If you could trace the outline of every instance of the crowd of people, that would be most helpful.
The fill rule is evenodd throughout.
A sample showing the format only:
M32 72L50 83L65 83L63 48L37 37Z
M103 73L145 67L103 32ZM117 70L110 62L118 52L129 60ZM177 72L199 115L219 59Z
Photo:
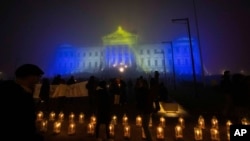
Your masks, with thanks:
M126 111L119 112L117 111L125 108L130 96L134 96L136 107L143 120L142 125L146 138L146 140L151 141L152 138L148 128L150 117L153 113L157 113L160 109L159 101L166 101L169 99L168 94L168 90L164 83L159 80L159 72L155 71L153 77L147 78L140 76L133 81L131 80L126 81L121 78L112 78L108 80L102 80L93 75L89 77L85 86L88 93L89 109L88 114L94 114L97 116L96 131L96 137L99 138L99 129L101 124L106 124L106 130L107 138L109 138L109 130L108 126L111 120L111 116L115 113L126 113ZM4 123L4 132L10 132L12 127L16 128L19 139L25 140L44 141L43 137L36 128L36 103L34 103L33 95L34 87L40 80L42 77L40 94L39 93L40 102L44 105L50 101L50 85L56 85L63 87L66 85L71 85L77 83L73 75L67 81L58 75L51 81L47 78L43 77L44 71L37 66L32 64L24 64L17 68L15 72L15 80L10 80L1 82L0 89L2 99L6 101L4 105L1 106L1 112L5 115L3 121L8 122L7 127ZM226 101L223 113L225 116L230 117L232 113L232 109L238 110L242 107L246 106L248 102L249 92L249 86L250 82L248 77L238 74L231 75L229 71L225 71L222 77L220 85L221 91L224 95ZM57 96L57 105L61 111L65 102L65 95ZM17 117L16 111L23 112ZM44 107L44 111L50 111L48 107ZM11 139L13 137L9 136L5 138ZM65 91L62 89L65 93L67 88L65 86ZM8 135L8 133L3 133L3 135Z

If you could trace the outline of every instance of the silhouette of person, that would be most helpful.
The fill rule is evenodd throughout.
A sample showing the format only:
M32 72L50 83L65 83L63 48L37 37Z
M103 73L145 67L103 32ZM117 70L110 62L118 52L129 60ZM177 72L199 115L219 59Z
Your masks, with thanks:
M105 124L106 132L107 139L108 138L110 138L109 133L109 125L111 116L109 115L111 114L110 111L111 102L110 97L108 91L106 87L106 81L100 81L99 86L97 88L97 121L95 131L96 129L96 137L99 138L99 129L101 124Z
M1 99L5 101L0 103L6 103L1 106L1 112L5 115L1 117L5 124L1 124L4 130L0 131L2 132L2 137L9 140L16 140L17 137L19 140L42 141L44 140L43 136L40 134L36 127L36 109L34 100L33 95L35 84L37 84L44 73L39 67L33 64L24 64L16 69L15 74L15 80L7 80L0 85Z
M89 111L91 114L95 113L96 107L96 89L98 85L97 81L95 77L96 76L90 76L90 77L86 85L87 86L85 86L88 91L89 105Z
M42 81L42 83L39 95L40 101L44 111L48 111L48 107L50 96L50 82L48 78L43 78Z
M225 102L223 114L225 116L229 116L230 110L233 106L232 90L232 86L231 75L230 71L226 70L227 71L224 71L220 84L222 92L222 94L223 94L225 98Z

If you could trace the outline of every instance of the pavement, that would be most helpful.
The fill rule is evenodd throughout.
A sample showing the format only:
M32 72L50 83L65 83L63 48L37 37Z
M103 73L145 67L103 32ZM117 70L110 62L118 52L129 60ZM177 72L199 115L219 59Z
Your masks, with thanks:
M45 136L45 141L95 141L105 139L105 127L103 124L100 129L101 135L100 133L101 139L96 139L94 135L89 135L87 132L87 126L90 121L90 117L92 114L88 113L88 104L87 98L84 97L80 98L74 98L65 102L64 109L61 111L64 113L65 117L62 123L61 129L60 133L56 134L53 131L53 125L55 121L49 121L48 119L50 111L54 111L58 118L59 111L55 107L52 101L49 105L49 110L45 111L43 103L37 106L37 111L44 111L44 119L48 121L47 131L41 133ZM152 127L150 127L150 131L153 139L153 141L158 141L156 134L157 128L160 122L160 117L163 117L165 119L164 138L160 141L174 141L178 140L187 141L194 141L194 129L197 125L198 115L190 115L188 111L183 107L179 104L175 102L161 102L161 108L159 112L152 115ZM142 137L142 128L135 125L135 120L138 113L134 103L129 103L124 106L120 106L114 113L117 117L117 123L115 126L115 136L110 140L117 141L127 141L125 140L134 141L139 141L144 140ZM178 118L183 116L185 128L183 130L183 139L175 139L175 127L178 123ZM123 132L122 117L125 113L128 117L128 123L131 128L131 137L128 139L123 137ZM206 127L203 131L203 141L211 141L210 127L211 129L211 116L205 117ZM219 136L221 141L227 141L226 119L224 120L219 120ZM71 135L68 134L69 116L70 113L75 113L75 118L74 122L76 125L76 132ZM80 123L78 120L78 116L81 112L85 114L84 122ZM37 126L39 130L40 128L41 122L37 120Z

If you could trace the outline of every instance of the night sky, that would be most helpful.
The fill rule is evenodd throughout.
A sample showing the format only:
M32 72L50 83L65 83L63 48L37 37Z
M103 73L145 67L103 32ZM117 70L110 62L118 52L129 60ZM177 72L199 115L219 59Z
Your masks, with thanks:
M250 74L250 4L247 3L248 0L15 0L6 2L1 2L0 41L0 72L7 74L12 74L15 68L22 63L34 63L40 65L45 71L55 48L62 44L70 44L77 47L94 46L100 46L102 43L101 37L106 35L115 31L120 24L127 31L139 34L139 43L159 43L163 41L171 41L183 36L187 36L187 29L185 24L180 24L172 23L170 19L189 18L190 21L191 35L197 38L197 27L195 22L194 3L195 1L197 16L198 26L203 63L205 67L206 72L213 74L218 74L224 69L229 69L234 73L242 70L246 73Z

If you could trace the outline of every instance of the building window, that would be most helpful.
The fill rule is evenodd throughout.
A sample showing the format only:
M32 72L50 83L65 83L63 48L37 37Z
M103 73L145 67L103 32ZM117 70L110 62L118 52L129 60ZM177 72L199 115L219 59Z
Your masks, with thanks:
M85 65L85 62L83 62L82 66L84 69Z
M179 47L176 47L175 49L176 53L179 53Z
M95 63L95 68L99 67L98 66L98 63L96 61Z
M150 54L150 50L148 48L147 52L148 56Z
M144 63L144 59L142 57L141 59L141 65L145 64Z
M140 53L142 56L143 54L143 50L141 48Z
M181 64L180 59L177 59L177 64L180 65Z
M172 66L173 64L172 60L170 58L169 63L169 65Z
M155 66L158 66L158 60L155 60Z
M92 56L92 52L89 52L89 56L91 57Z
M91 68L91 62L89 62L89 68Z
M150 59L148 59L148 66L150 66Z
M84 58L86 54L84 53L86 52L83 52L83 56Z
M157 49L154 49L154 53L157 54Z
M95 56L98 56L98 52L95 52Z

